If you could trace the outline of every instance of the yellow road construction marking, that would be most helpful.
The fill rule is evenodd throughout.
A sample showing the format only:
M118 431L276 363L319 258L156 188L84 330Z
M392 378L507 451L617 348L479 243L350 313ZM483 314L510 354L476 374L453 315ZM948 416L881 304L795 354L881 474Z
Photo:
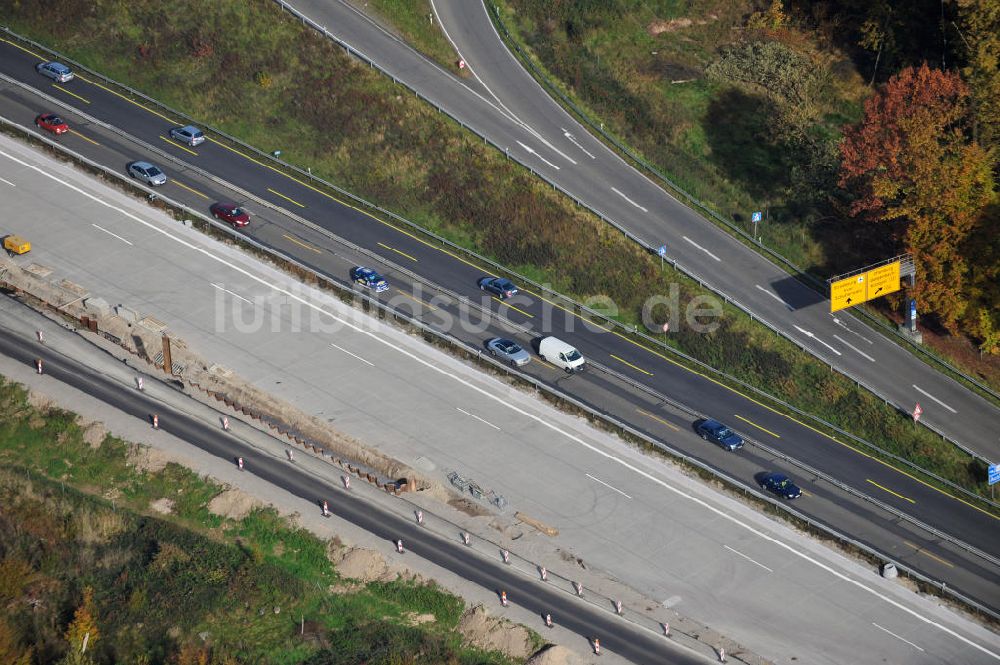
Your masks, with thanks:
M191 192L207 200L211 198L203 193L175 179L171 181L178 186Z
M400 294L417 302L421 304L434 312L437 308L422 300L405 292L398 288L394 289Z
M197 157L198 153L183 145L182 145L170 138L160 135L159 137L163 140L175 147L183 150Z
M300 246L317 253L321 253L323 251L309 244L299 240L287 234L284 234L283 237L296 244L300 245Z
M954 569L954 565L948 561L933 554L927 551L921 547L906 540L903 540L903 543L912 548L918 553L935 560L940 563L949 567Z
M304 209L306 206L283 194L271 188L267 188L267 192L268 191Z
M649 376L652 376L653 374L613 354L610 354L610 357L640 372Z
M45 60L43 56L28 49L13 41L8 40L4 39L0 39L0 41L3 41L31 55L40 59Z
M734 418L735 417L751 425L752 426L773 436L776 438L782 438L778 434L761 426L746 418L738 414L734 414Z
M534 318L534 315L533 315L494 296L492 298L499 303L524 315L529 318Z
M889 489L881 485L870 479L866 479L868 483L869 483L888 493L905 500L913 504L917 502L903 495Z
M681 431L678 427L667 421L659 417L640 408L635 409L637 412L654 420L676 431Z
M417 262L416 258L402 251L385 244L381 242L376 243L382 247L390 251L394 252L403 256L415 262Z
M100 145L99 143L81 133L76 130L70 129L69 132L95 145Z
M67 94L80 100L89 105L91 102L85 98L79 95L68 90L60 85L54 83L52 86L62 91Z

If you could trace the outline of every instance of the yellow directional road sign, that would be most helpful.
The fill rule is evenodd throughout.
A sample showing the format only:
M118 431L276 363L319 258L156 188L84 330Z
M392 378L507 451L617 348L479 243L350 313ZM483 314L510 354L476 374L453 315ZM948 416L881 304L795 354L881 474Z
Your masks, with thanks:
M900 290L900 263L897 261L831 283L831 312L835 312L896 291Z

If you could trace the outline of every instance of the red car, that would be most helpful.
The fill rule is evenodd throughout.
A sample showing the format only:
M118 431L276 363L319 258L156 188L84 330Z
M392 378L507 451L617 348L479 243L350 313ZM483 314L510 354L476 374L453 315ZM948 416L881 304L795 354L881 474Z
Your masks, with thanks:
M249 223L249 214L242 208L234 203L218 202L210 205L210 210L213 216L217 219L228 222L236 228L247 226Z
M65 133L69 131L68 124L57 115L52 113L45 113L36 117L35 122L37 127L44 129L57 135Z

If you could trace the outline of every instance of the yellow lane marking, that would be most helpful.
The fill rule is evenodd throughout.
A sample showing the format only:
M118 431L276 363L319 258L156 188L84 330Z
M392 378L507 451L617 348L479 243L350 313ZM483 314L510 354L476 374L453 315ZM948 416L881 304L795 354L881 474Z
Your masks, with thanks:
M529 318L534 318L534 315L529 313L498 298L493 295L492 299L503 305L520 313Z
M538 362L542 365L550 369L554 370L558 370L558 368L551 364L547 361L539 356L538 358Z
M210 197L203 193L175 179L171 181L178 186L191 192L207 200L210 198Z
M85 98L77 94L72 92L61 86L57 84L53 83L52 85L56 88L71 96L72 96L82 101L87 104L90 104L91 102Z
M102 89L148 112L169 122L174 123L173 119L158 112L96 81L77 75L77 78L89 84Z
M613 354L610 354L610 357L640 372L649 376L653 376L653 374Z
M267 191L268 191L304 209L306 206L275 190L267 187Z
M69 131L73 134L95 145L100 145L99 143L92 139L75 130L71 129Z
M198 153L184 146L179 144L175 141L167 137L160 135L159 137L163 140L170 144L174 147L184 150L193 155L197 156Z
M43 56L28 49L12 41L4 39L0 39L0 41L3 41L31 55L40 59L45 60Z
M640 408L635 409L637 412L654 420L676 431L680 431L678 427L667 421L659 417Z
M323 251L307 243L301 241L287 234L284 234L283 237L294 243L299 245L307 249L317 253L321 253Z
M421 304L426 307L432 311L436 311L437 308L422 300L405 292L398 288L394 289L400 294L417 302Z
M417 262L416 258L395 248L392 247L381 242L376 243L382 247L390 251L394 252L403 256L415 262Z
M811 493L803 489L800 489L801 493L805 496L809 496L809 497L813 496Z
M922 554L937 561L938 562L951 568L954 568L954 565L948 561L933 554L927 551L923 548L906 540L902 540L904 544L914 549L917 553Z
M903 495L889 489L881 485L870 479L866 479L868 483L869 483L888 493L905 500L913 504L917 502Z
M773 436L776 438L782 438L778 434L761 426L746 418L741 416L738 414L734 414L734 418L735 417L751 425L752 426Z

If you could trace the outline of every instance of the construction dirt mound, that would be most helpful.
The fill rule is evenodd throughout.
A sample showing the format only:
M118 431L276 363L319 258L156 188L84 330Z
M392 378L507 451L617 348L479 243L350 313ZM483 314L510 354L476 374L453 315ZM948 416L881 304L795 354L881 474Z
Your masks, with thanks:
M460 620L458 629L468 644L487 651L499 651L512 658L525 659L532 654L532 642L530 632L524 627L501 618L490 617L483 605L478 605L465 612Z
M363 548L347 548L337 545L331 544L328 556L339 574L344 578L366 582L395 579L397 573L391 569L382 555L374 550Z
M127 464L140 473L144 472L155 473L163 470L171 460L169 456L161 450L138 444L131 444L127 454Z
M229 488L214 497L208 504L208 508L213 514L237 520L243 519L257 508L263 506L262 502L239 489Z
M526 665L583 665L584 661L579 655L563 646L557 645L548 645L539 651L527 661Z

